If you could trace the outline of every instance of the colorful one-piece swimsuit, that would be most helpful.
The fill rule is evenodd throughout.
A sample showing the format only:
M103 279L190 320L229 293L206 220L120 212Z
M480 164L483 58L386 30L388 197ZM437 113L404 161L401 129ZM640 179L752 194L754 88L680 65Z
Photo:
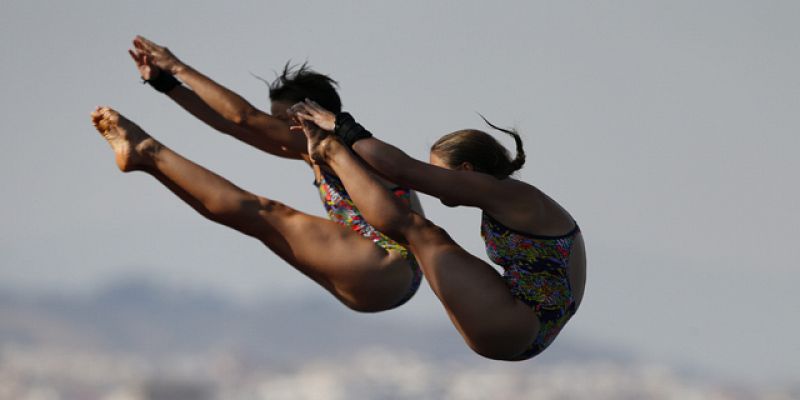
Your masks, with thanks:
M366 221L350 197L340 179L332 174L322 171L319 182L315 182L327 213L331 220L343 226L350 228L362 236L370 240L378 246L388 252L395 252L401 255L410 265L412 272L412 282L407 292L394 307L400 306L412 297L416 292L420 285L422 277L422 272L413 254L405 247L393 240L376 229ZM398 187L392 190L394 195L409 204L411 200L411 193L410 189Z
M551 344L566 323L576 311L577 307L569 281L567 268L572 246L576 236L580 231L577 224L573 230L563 236L540 236L515 231L505 226L484 212L482 218L481 235L485 242L487 254L491 261L501 266L504 270L503 276L512 294L535 310L541 324L538 334L532 344L520 355L518 359L527 359L540 353Z

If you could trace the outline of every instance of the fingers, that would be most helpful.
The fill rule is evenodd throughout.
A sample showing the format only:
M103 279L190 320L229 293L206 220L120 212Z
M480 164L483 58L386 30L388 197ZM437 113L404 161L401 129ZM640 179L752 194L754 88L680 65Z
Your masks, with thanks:
M312 121L314 120L314 116L310 113L308 111L304 104L301 102L295 104L288 109L287 113L294 118L305 120Z
M307 139L311 142L315 141L317 137L319 132L315 125L312 124L306 121L302 121L301 125L301 129L302 131L305 135Z
M137 37L145 46L152 47L158 47L155 43L144 37L140 35L137 35Z
M138 43L138 47L144 49L151 50L156 47L158 46L156 44L151 41L147 39L140 35L137 35L134 40L134 44L137 45Z
M132 42L135 48L140 51L145 51L144 45L140 39L139 40L139 36L137 36Z
M138 50L138 52L152 55L157 52L163 51L164 49L163 47L159 46L153 42L141 36L138 35L134 38L133 43L134 47Z
M332 115L333 113L321 106L317 103L310 99L306 98L303 102L299 102L292 106L290 109L292 112L297 113L301 112L307 115L311 115L315 117L323 117L327 115Z
M153 65L151 57L141 51L128 49L128 53L134 61L142 79L147 80L153 79L157 77L160 71L161 70Z
M303 102L297 103L290 107L288 111L292 116L299 120L313 122L315 128L321 129L325 131L333 131L335 128L335 115L307 99Z
M311 100L307 98L305 100L297 103L292 106L291 109L296 110L302 110L308 113L317 113L321 111L327 111L316 103Z
M308 113L302 112L297 112L293 114L296 118L297 118L303 121L308 121L315 122L315 120L314 116Z
M303 122L292 113L288 112L291 119L291 122L289 127L290 131L299 131L303 129Z
M319 104L312 100L308 98L306 98L304 103L305 107L316 112L328 111L319 105Z
M133 50L129 49L128 52L137 65L138 65L141 63L139 58L137 54Z
M133 41L135 50L128 49L129 53L134 60L140 65L145 63L144 59L147 55L151 54L148 50L144 48L135 41Z
M306 97L304 104L306 109L315 114L321 117L326 118L330 118L335 119L335 114L322 106L316 102Z
M298 102L291 106L288 110L289 113L294 114L301 111L305 109L305 104L302 102Z

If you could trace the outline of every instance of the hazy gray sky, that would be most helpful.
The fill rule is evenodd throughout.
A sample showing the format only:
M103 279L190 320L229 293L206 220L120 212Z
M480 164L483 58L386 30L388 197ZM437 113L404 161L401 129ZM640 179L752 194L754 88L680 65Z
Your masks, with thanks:
M181 59L268 110L266 89L250 72L270 78L288 60L304 61L339 80L345 107L382 138L423 159L430 144L441 134L465 127L481 127L477 110L498 124L517 127L524 135L529 160L520 177L544 190L572 211L586 235L589 255L589 281L583 307L564 332L572 338L732 377L797 381L800 361L800 296L796 295L800 204L797 181L800 120L800 3L790 1L532 2L319 2L152 2L79 2L5 1L0 4L1 110L0 178L4 187L0 212L0 285L31 290L83 291L125 275L145 275L158 281L212 288L245 300L258 297L323 296L323 292L251 239L202 219L148 175L118 173L110 150L89 125L89 113L98 103L115 107L174 149L250 190L319 215L323 212L305 165L268 156L210 130L140 81L126 50L137 33L169 46ZM473 254L483 255L477 210L444 208L435 199L423 198L428 215ZM426 286L410 304L394 312L397 318L446 318Z

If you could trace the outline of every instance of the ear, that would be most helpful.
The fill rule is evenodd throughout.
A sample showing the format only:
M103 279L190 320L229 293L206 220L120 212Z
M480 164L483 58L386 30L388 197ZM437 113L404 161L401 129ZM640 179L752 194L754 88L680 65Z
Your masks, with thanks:
M474 171L474 167L473 164L470 163L465 161L466 162L462 162L456 169L457 170L470 171Z

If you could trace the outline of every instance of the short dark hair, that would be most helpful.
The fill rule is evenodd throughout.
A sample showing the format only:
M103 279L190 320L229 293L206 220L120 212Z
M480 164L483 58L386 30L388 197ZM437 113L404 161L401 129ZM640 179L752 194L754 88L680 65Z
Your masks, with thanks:
M492 128L511 135L515 141L517 154L515 158L511 159L508 150L493 137L487 133L479 130L471 129L460 130L443 136L432 145L431 152L436 154L444 163L451 167L456 167L465 162L471 163L475 171L486 173L500 179L506 178L516 171L522 168L525 162L525 156L520 135L515 130L499 128L484 118L485 122Z
M312 70L306 62L298 67L287 62L282 72L269 86L269 96L272 101L279 101L300 102L307 98L312 100L333 113L340 113L342 108L341 100L336 90L337 82L328 76Z

